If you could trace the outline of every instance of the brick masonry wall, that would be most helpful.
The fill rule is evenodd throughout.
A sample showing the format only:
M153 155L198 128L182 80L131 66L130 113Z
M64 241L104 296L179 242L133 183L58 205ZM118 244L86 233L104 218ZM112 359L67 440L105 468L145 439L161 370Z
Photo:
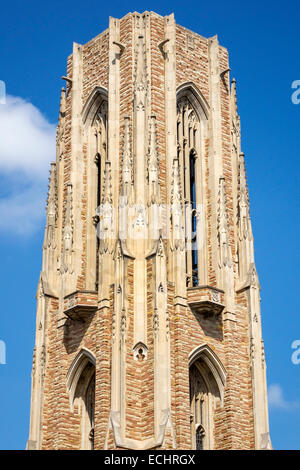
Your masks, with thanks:
M85 103L89 96L96 86L100 86L106 89L108 88L108 59L109 37L109 31L105 29L105 31L84 45L83 52L83 103Z
M177 86L187 82L191 82L195 84L209 103L208 69L209 64L208 59L208 40L189 30L176 24L176 66L177 64L176 74ZM190 37L191 39L190 43L188 42Z

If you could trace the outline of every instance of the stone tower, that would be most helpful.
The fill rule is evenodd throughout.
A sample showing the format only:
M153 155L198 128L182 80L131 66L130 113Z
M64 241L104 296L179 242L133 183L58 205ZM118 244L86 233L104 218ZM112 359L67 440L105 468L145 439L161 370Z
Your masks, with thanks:
M110 18L108 29L84 45L74 44L67 66L66 89L61 89L56 162L51 164L42 270L38 286L36 336L32 373L32 388L29 449L270 449L264 349L261 332L260 289L255 264L244 156L241 150L235 79L229 82L228 51L218 43L217 36L207 39L176 24L173 15L164 17L152 12L127 14L123 19Z

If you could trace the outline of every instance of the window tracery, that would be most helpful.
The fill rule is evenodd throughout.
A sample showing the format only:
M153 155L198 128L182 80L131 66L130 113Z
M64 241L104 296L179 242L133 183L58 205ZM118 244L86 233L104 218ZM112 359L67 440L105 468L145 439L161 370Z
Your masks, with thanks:
M198 286L198 264L197 241L197 189L196 187L199 182L197 167L197 155L200 154L200 123L199 118L193 106L187 97L183 96L178 100L177 107L177 149L180 166L183 170L182 183L185 204L186 226L186 265L187 287Z

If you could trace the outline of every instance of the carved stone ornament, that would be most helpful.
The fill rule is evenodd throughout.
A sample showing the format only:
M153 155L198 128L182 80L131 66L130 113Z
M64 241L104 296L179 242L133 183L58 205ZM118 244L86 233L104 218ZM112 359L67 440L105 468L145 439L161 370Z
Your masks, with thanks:
M147 91L146 68L146 64L144 46L144 39L142 34L138 38L137 52L136 57L135 77L134 90L134 102L135 108L137 112L145 110Z
M133 351L134 359L137 361L141 362L147 359L148 348L147 347L144 343L140 342L134 346Z
M171 194L171 217L173 234L173 238L174 248L183 250L185 246L185 241L183 225L183 213L182 196L180 180L179 160L174 158L173 165L172 177Z
M252 239L252 234L250 218L249 201L248 189L247 185L246 172L245 167L244 154L240 154L239 163L239 170L238 193L238 214L239 236L239 240L246 239Z
M133 166L131 150L130 141L130 118L125 116L124 127L124 141L123 145L122 166L122 171L121 192L121 196L126 197L126 204L128 203L128 199L130 192L131 185L133 184Z
M47 211L46 209L47 217L46 234L45 239L44 248L56 247L55 242L55 233L57 201L56 194L57 194L56 187L56 164L52 162L50 171L49 184L47 204Z
M216 302L220 302L220 292L213 290L211 290L211 296L213 301Z
M219 255L219 267L225 266L232 267L232 257L231 248L229 240L229 221L226 203L226 197L225 178L221 177L219 181L219 190L218 213L218 233Z
M151 116L150 120L149 129L149 133L150 137L149 140L148 163L148 174L149 196L149 204L160 204L160 195L159 172L159 160L157 148L156 118L155 116Z
M157 308L154 309L153 320L153 328L155 336L157 336L159 329L159 319L158 312Z
M123 341L125 340L126 332L126 312L124 308L122 309L121 322L121 337Z
M66 202L64 222L63 233L63 243L62 264L62 268L63 272L67 272L72 273L73 269L72 268L72 260L73 238L73 225L72 202L72 185L68 183L67 189Z

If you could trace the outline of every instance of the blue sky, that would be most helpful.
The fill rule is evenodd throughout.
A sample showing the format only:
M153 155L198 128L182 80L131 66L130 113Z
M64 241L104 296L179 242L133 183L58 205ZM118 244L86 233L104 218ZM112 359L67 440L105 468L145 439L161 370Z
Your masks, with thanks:
M300 79L299 53L300 33L299 22L300 4L295 2L251 1L178 2L154 1L109 2L68 0L48 2L15 0L1 4L0 66L0 79L6 83L7 105L0 105L0 247L2 304L0 322L0 340L6 343L6 364L0 364L0 449L24 449L28 434L30 398L30 376L35 327L35 296L41 263L44 216L49 161L55 159L54 136L57 121L60 89L63 83L60 77L66 73L66 58L72 51L72 41L84 43L108 27L108 16L122 17L129 11L151 10L163 15L173 12L178 23L206 37L218 34L220 43L230 50L231 77L237 78L238 102L242 126L242 144L246 159L257 267L261 283L263 333L265 344L270 401L270 429L273 446L277 449L300 449L300 366L292 363L292 342L300 339L299 296L299 154L300 104L292 104L292 82Z

